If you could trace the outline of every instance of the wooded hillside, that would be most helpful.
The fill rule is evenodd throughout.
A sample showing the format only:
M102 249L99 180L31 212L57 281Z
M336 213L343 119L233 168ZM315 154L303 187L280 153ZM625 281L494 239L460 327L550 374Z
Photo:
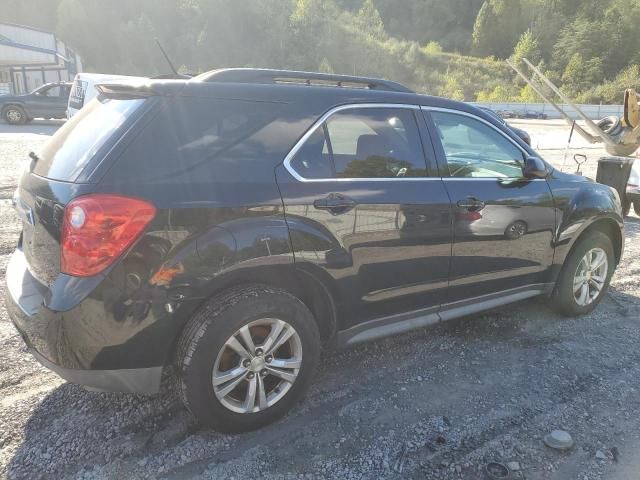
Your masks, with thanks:
M153 40L158 37L182 71L197 72L228 66L250 66L300 69L384 77L405 83L418 91L466 100L507 101L538 101L536 95L517 80L503 60L511 56L517 60L524 56L535 62L579 102L620 103L624 87L640 87L640 35L634 35L640 16L640 0L242 0L2 0L3 20L51 29L84 57L86 70L149 76L168 72L167 67Z

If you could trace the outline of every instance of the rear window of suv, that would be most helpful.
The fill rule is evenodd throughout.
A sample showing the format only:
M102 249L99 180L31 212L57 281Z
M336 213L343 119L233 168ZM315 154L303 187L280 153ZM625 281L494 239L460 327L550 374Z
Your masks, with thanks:
M273 176L274 164L282 160L293 140L287 140L287 132L281 130L295 131L296 123L289 125L281 113L285 104L244 100L183 96L185 97L164 97L153 118L127 147L126 151L105 176L104 181L121 184L131 182L174 183L179 176L189 184L225 181L246 181L249 177L266 179Z
M108 140L141 105L146 100L142 99L95 99L83 108L55 133L40 151L38 160L32 172L37 175L55 180L72 182L76 180L89 161Z

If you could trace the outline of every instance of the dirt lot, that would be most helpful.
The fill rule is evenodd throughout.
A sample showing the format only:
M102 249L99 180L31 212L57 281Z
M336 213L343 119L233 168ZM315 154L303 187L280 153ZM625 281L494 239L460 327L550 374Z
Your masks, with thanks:
M325 352L316 382L304 402L283 420L259 431L235 437L197 429L170 392L161 397L150 398L120 394L92 393L67 383L38 365L27 352L4 310L4 281L0 288L0 477L16 479L60 478L267 479L382 479L482 479L487 461L512 462L515 479L640 479L640 258L640 220L632 216L627 223L626 251L607 298L593 314L579 319L561 318L548 309L541 298L339 352ZM25 127L0 126L0 269L1 277L20 230L9 202L28 152L43 143L59 124L41 123ZM520 121L516 124L529 131L544 157L560 163L569 131L558 122ZM565 454L544 447L542 437L556 427L570 431L577 445ZM591 175L601 150L588 148Z

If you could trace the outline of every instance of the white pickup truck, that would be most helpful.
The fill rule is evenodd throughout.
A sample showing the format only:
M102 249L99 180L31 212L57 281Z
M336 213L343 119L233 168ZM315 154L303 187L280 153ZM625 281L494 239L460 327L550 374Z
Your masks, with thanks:
M67 118L69 119L76 113L86 104L98 94L94 84L120 80L144 81L149 80L143 77L104 74L86 73L80 73L75 76L69 97L67 108Z

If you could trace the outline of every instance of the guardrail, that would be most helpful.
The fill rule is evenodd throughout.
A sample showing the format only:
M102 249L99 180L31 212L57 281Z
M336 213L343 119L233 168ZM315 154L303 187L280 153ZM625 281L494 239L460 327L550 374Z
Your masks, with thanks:
M560 115L554 108L547 104L543 103L489 103L469 102L470 104L487 108L497 111L507 111L516 113L522 115L526 113L546 114L548 119L561 119ZM578 106L590 119L597 120L609 116L616 116L621 117L623 114L623 105L599 105L579 104ZM579 119L574 110L566 104L559 104L565 113L573 119Z

